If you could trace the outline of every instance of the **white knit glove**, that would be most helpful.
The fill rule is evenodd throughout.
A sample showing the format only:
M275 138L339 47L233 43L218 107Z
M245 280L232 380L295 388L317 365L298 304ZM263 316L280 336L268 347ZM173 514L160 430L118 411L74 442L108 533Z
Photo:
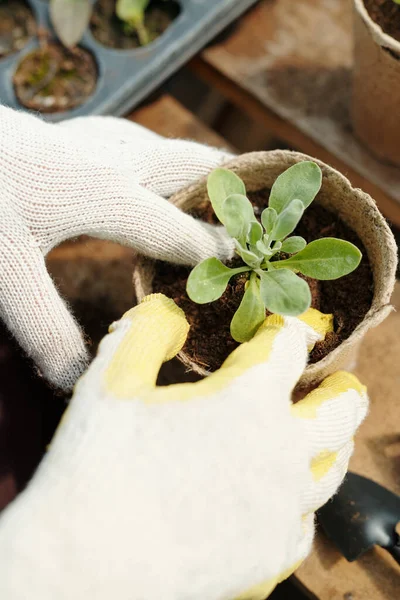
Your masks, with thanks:
M344 477L353 447L353 434L367 412L367 394L353 374L336 373L298 404L291 406L290 394L307 363L307 349L327 331L326 318L312 309L300 319L270 316L251 341L236 349L217 372L197 383L155 388L159 364L179 352L189 329L183 313L173 302L160 295L152 295L112 326L87 374L79 382L70 405L47 454L30 485L4 513L0 521L0 599L9 600L140 600L159 598L166 600L221 600L241 597L261 600L306 557L313 539L313 512L335 492Z
M207 257L218 256L223 260L232 257L233 246L224 229L197 222L162 199L218 166L227 156L223 152L191 142L164 139L130 122L109 117L80 118L61 124L48 124L33 116L0 106L0 316L30 357L34 360L45 377L58 387L69 390L87 366L87 353L80 329L60 297L46 269L44 258L48 251L64 240L83 234L120 242L152 257L184 264L194 264Z

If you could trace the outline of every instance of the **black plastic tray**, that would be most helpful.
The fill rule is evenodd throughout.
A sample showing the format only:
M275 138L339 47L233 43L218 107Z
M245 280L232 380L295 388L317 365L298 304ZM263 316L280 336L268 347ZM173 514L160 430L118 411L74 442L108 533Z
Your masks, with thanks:
M99 73L96 90L86 103L69 111L43 115L48 121L56 121L89 114L94 115L104 114L121 115L125 114L159 86L162 82L187 61L244 11L257 1L255 0L180 0L181 12L161 37L145 47L128 50L118 50L105 47L99 44L88 29L80 44L93 54L97 62ZM23 109L14 93L12 78L17 66L23 57L38 46L37 38L32 38L22 50L0 60L0 103L15 108ZM38 25L51 30L49 15L49 4L43 0L28 0L35 15Z

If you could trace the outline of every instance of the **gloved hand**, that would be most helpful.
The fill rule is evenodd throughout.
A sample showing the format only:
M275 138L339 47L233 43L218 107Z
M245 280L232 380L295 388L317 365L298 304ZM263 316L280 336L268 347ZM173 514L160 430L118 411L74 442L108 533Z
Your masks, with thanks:
M311 308L301 319L270 316L253 339L237 348L218 371L199 383L154 387L160 364L180 351L189 327L181 310L163 295L152 295L113 324L88 372L78 382L75 393L46 456L28 488L8 507L0 520L0 598L7 600L141 600L161 597L166 600L213 600L240 598L262 599L306 557L313 539L313 512L335 492L344 477L353 447L353 435L367 412L367 393L354 376L343 372L332 375L297 405L291 405L291 392L307 363L307 349L327 331L327 318Z
M169 204L163 199L222 163L228 155L214 149L191 142L164 139L130 122L109 117L80 118L60 124L48 124L33 116L0 106L0 265L1 275L0 298L0 316L28 354L36 363L45 377L58 387L69 390L87 366L87 353L80 329L60 297L46 269L44 258L48 251L64 240L84 234L115 241L132 247L148 256L183 264L194 264L207 257L217 256L224 260L233 256L233 243L223 228L215 228L194 220Z

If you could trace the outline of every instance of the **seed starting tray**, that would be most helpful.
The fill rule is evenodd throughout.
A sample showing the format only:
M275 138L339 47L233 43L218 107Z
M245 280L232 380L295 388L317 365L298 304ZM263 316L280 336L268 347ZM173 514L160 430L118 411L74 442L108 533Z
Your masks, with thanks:
M181 12L162 35L147 46L133 49L114 49L101 45L93 36L88 27L81 41L80 46L92 53L97 63L98 71L97 88L85 103L68 111L55 113L42 113L45 119L54 122L69 118L91 114L96 115L112 114L118 116L125 114L158 87L161 83L186 62L236 18L253 4L257 0L180 0ZM23 49L0 59L0 103L14 108L23 109L14 92L13 75L23 57L38 47L38 38L32 37ZM53 31L49 16L49 3L44 0L28 0L38 27Z

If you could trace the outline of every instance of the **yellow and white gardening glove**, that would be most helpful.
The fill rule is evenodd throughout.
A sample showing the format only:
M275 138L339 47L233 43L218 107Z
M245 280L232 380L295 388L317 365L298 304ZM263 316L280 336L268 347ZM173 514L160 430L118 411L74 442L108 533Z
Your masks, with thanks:
M152 257L183 264L196 264L205 258L215 256L225 260L233 256L233 242L222 227L216 228L192 219L164 200L180 188L205 175L225 160L228 155L215 149L191 142L164 139L133 123L110 117L85 117L58 124L47 124L37 117L0 106L0 317L47 379L59 388L69 390L87 366L88 356L80 329L56 289L46 269L44 256L55 246L64 240L83 234L119 242Z
M366 390L353 375L342 372L329 377L318 389L294 406L290 395L307 362L307 348L322 337L329 321L312 308L302 319L270 317L251 341L238 347L219 370L201 382L156 388L155 384L159 366L180 351L189 328L181 309L163 295L151 295L113 324L88 372L79 381L72 400L48 452L28 488L5 511L0 521L0 598L7 600L141 600L161 597L165 600L216 600L240 598L262 599L306 557L313 541L314 511L333 495L343 479L353 447L353 435L366 414L368 402Z

